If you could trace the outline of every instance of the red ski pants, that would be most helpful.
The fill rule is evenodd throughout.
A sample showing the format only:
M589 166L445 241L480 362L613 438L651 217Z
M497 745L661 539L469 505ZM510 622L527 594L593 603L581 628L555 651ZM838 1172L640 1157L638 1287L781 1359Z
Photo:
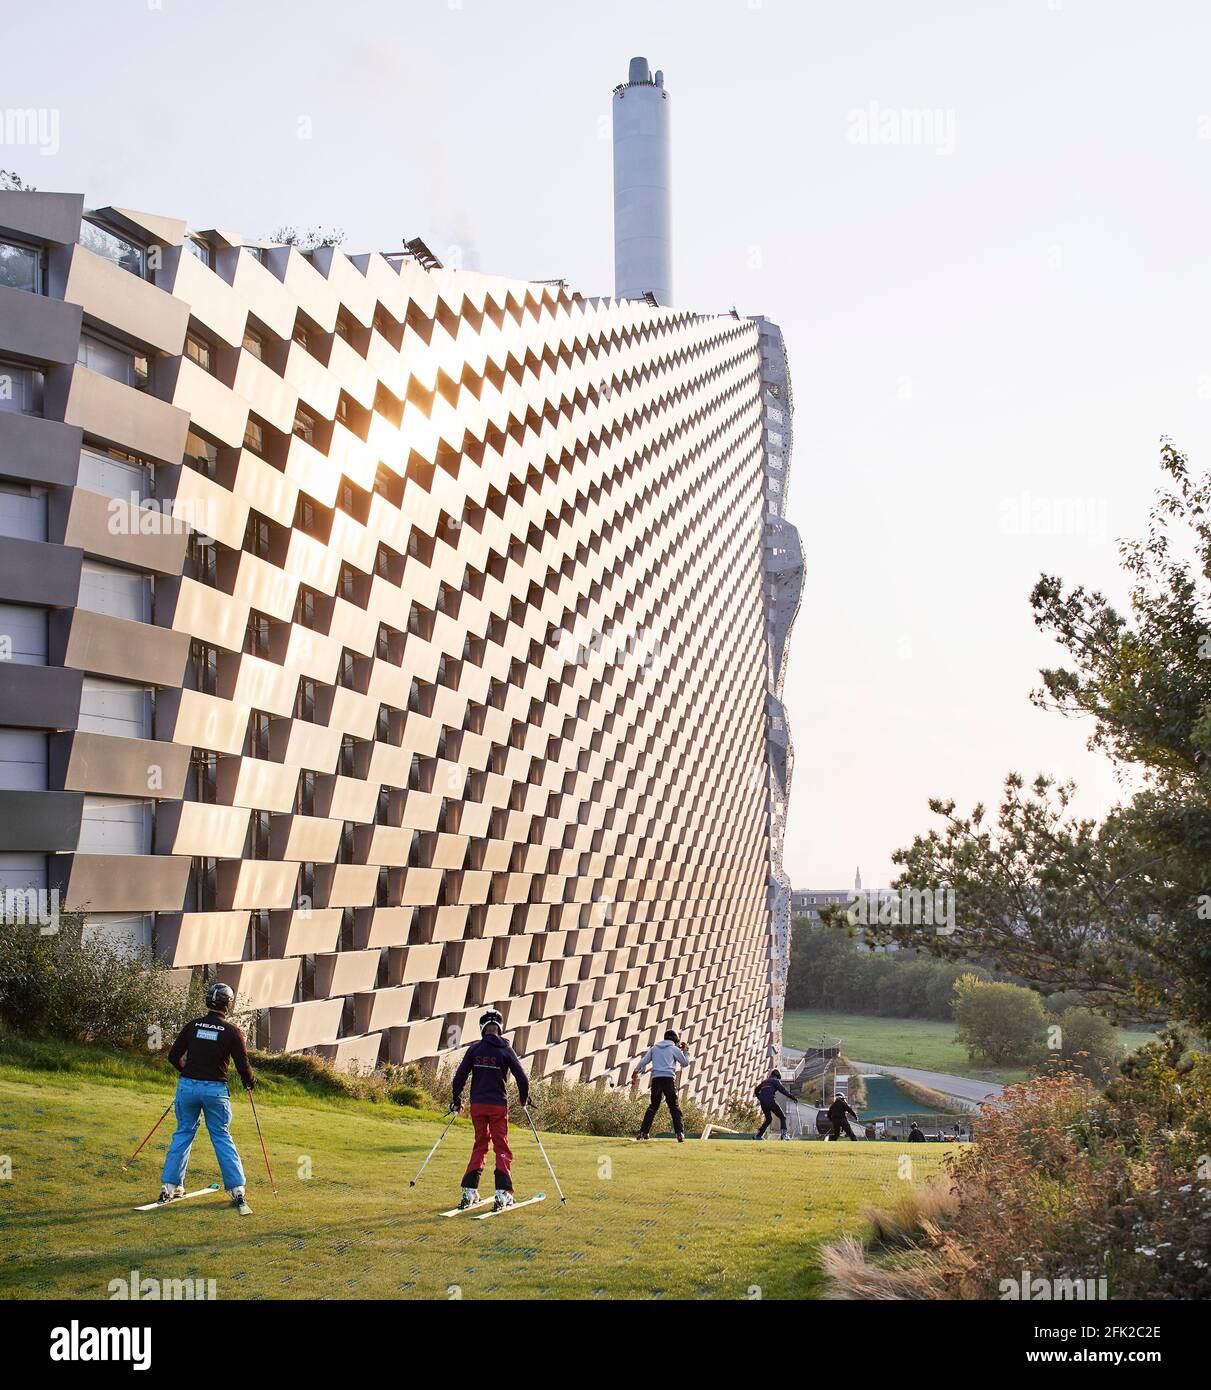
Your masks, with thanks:
M497 1190L512 1190L511 1174L512 1152L508 1142L508 1106L471 1104L470 1112L474 1128L474 1145L462 1186L477 1188L490 1143L495 1154L495 1186Z

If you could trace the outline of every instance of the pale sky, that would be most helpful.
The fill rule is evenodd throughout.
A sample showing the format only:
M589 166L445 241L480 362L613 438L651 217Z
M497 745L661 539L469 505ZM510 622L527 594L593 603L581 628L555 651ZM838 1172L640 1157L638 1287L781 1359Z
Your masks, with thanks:
M805 0L342 0L342 4L245 0L47 0L6 14L3 110L40 108L47 149L0 144L0 163L38 186L266 236L281 223L342 227L346 252L392 248L412 234L484 271L567 280L587 294L612 292L610 93L636 53L663 69L672 103L675 304L765 314L784 326L797 407L788 514L802 533L808 572L785 691L797 753L786 863L796 887L888 881L890 852L929 826L928 796L995 800L1007 769L1077 777L1090 812L1106 807L1117 791L1103 764L1084 751L1085 730L1032 709L1026 697L1055 650L1033 630L1026 596L1041 569L1121 593L1114 540L1143 529L1165 432L1202 467L1211 456L1211 346L1204 327L1211 290L1211 94L1206 79L1211 9L1199 0L873 0L844 4Z

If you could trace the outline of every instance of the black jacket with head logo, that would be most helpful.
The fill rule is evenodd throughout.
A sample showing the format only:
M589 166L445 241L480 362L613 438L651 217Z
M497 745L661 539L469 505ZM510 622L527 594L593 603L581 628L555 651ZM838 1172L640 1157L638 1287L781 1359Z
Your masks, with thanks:
M230 1061L234 1061L238 1073L247 1087L255 1084L248 1058L245 1040L240 1029L218 1012L212 1011L203 1017L187 1023L174 1042L168 1054L170 1061L186 1079L226 1083Z

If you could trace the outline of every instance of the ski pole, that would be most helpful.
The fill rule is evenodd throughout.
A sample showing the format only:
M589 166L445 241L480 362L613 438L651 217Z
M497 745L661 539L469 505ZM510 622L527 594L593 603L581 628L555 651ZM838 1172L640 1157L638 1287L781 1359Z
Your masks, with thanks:
M256 1125L273 1195L277 1198L278 1194L261 1129L251 1087L246 1087Z
M172 1108L175 1102L175 1096L156 1123L135 1150L130 1157L122 1166L124 1170L128 1169L141 1150L151 1138L169 1112Z
M526 1115L541 1153L547 1166L560 1197L561 1204L566 1203L566 1198L562 1191L555 1173L537 1130L529 1110L528 1106L523 1106L523 1110Z
M430 1160L457 1117L459 1111L455 1110L451 1115L450 1119L422 1164L415 1178L410 1181L410 1187L415 1187Z

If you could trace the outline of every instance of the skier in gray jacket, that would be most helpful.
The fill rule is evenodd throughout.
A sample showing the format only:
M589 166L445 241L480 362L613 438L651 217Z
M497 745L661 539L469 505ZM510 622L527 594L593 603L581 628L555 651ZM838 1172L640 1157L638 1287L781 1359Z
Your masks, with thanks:
M638 1063L631 1084L637 1085L639 1076L650 1067L652 1071L651 1097L637 1139L647 1141L654 1118L663 1099L667 1103L678 1142L685 1142L683 1119L677 1096L675 1079L676 1067L688 1065L689 1059L675 1031L671 1029L665 1032L663 1040L653 1045Z

